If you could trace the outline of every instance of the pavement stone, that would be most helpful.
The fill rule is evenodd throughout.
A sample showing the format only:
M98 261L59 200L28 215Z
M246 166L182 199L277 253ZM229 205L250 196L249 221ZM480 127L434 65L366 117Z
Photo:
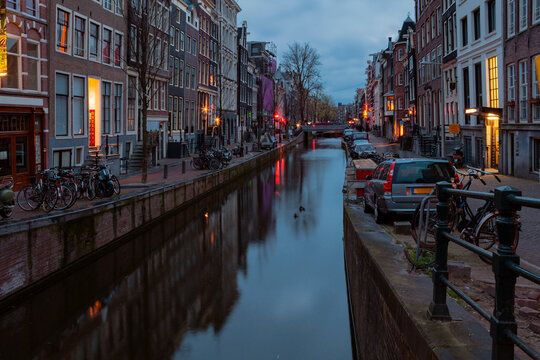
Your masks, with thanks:
M525 317L533 318L537 318L540 313L539 311L525 307L521 307L518 311L519 314Z

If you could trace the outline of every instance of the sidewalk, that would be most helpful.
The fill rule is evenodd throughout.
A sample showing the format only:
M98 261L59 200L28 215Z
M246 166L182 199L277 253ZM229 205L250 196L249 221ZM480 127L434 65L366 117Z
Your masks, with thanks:
M127 194L132 194L146 191L151 188L158 187L170 183L191 179L214 170L196 170L192 167L191 162L192 157L178 159L162 159L158 161L158 165L148 170L147 180L146 184L142 184L142 171L119 176L119 180L121 185L121 193L108 198L98 199L91 201L80 199L69 210L59 211L54 210L47 214L40 208L34 211L23 211L16 204L12 216L8 219L0 220L0 224L4 224L22 219L29 219L38 218L54 214L69 212L75 210L92 207L105 202L109 202L121 198ZM251 158L262 152L256 151L256 145L254 145L255 152L249 152L242 157L233 156L232 160L228 167L234 166L234 164ZM168 176L164 179L164 170L166 164ZM245 143L251 149L254 143ZM231 144L226 148L232 148L238 144ZM278 146L283 146L287 142L282 142ZM182 164L185 163L185 168Z

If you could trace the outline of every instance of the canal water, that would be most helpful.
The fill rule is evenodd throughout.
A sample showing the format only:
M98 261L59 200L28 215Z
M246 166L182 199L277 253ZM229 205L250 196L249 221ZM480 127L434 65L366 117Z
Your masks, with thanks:
M248 178L220 189L204 199L121 241L106 252L0 314L0 359L352 359L343 257L342 189L345 167L345 158L338 139L321 139L313 140L306 149L301 146L266 169Z

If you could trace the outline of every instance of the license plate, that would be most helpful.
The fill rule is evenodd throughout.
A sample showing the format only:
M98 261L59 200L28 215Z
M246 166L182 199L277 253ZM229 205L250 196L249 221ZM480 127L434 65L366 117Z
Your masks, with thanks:
M413 194L428 194L434 189L432 188L413 188L412 191Z

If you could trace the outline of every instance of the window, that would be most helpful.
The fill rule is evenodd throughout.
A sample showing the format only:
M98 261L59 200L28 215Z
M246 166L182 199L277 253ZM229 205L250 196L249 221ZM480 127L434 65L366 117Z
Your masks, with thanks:
M174 42L175 49L178 51L180 50L180 31L179 29L175 29L174 32L174 40L171 36L171 40L175 41Z
M515 64L511 64L507 66L507 92L508 102L515 102ZM515 121L515 104L509 104L507 108L507 117L509 121Z
M108 10L112 11L112 0L103 0L103 4L104 8L106 8Z
M61 9L57 9L57 23L56 46L56 50L67 53L68 52L69 34L69 13Z
M82 57L85 57L85 37L86 23L85 19L82 18L75 15L74 20L74 55Z
M20 72L21 64L20 45L19 47L20 42L18 38L7 37L6 41L7 53L7 74L6 87L9 88L19 89L20 85Z
M490 107L499 108L498 85L498 74L497 57L492 57L488 59L489 84L490 102Z
M464 103L465 109L469 108L471 107L470 94L470 84L469 73L469 69L470 68L467 67L463 68L463 85ZM465 124L470 124L470 117L469 115L465 115Z
M40 71L39 48L39 43L28 40L27 41L27 75L26 89L38 91L40 86Z
M473 24L474 36L474 40L476 40L480 38L481 34L481 30L480 13L480 9L475 9L477 10L473 11Z
M165 87L166 87L166 83L162 82L160 82L160 94L161 110L166 110L165 96L166 92Z
M128 102L127 131L134 131L135 129L136 102L136 78L131 76L128 79Z
M481 63L474 64L475 87L476 97L476 101L475 106L480 107L478 106L483 106L483 89L482 72L482 68Z
M183 81L184 79L184 61L180 61L179 72L178 77L179 87L183 87L184 83Z
M117 133L121 133L122 131L122 98L123 88L122 84L115 84L114 86L115 90L114 95L114 132Z
M429 43L430 39L430 21L429 17L426 21L426 40L425 44L427 45Z
M110 134L111 130L111 83L107 82L102 82L102 130L104 134Z
M111 63L111 49L112 35L112 31L104 28L103 31L102 55L103 61L104 63L109 64Z
M123 11L123 1L125 0L114 0L115 2L115 13L119 15L122 15Z
M399 74L398 77L398 85L403 85L403 74Z
M467 17L463 17L465 18L461 19L462 38L462 45L463 47L468 45L468 30Z
M153 92L152 96L153 100L153 108L154 110L158 110L159 108L159 95L158 86L159 84L156 80L153 85Z
M533 18L533 23L535 23L540 22L540 0L534 0Z
M488 33L495 31L496 27L496 4L495 0L488 0L487 4L488 16Z
M169 112L169 129L175 130L175 122L173 118L174 115L173 110L173 96L169 95L169 100L168 104Z
M178 70L178 58L174 57L171 56L171 60L170 67L171 68L170 73L170 79L172 82L172 84L171 85L179 87L178 86L178 78L177 74Z
M431 39L434 39L436 37L437 33L437 28L436 30L437 25L435 17L435 14L432 14L431 19Z
M93 60L99 60L100 37L100 35L99 37L100 29L99 25L94 23L90 22L90 27L89 34L90 38L89 45L89 51L90 59Z
M85 79L82 77L73 76L73 135L84 135L85 111Z
M137 29L135 26L131 26L130 31L129 51L131 60L134 61L136 60L137 44Z
M185 37L184 32L181 32L180 35L180 50L183 51L184 51L185 42L184 35Z
M508 0L507 7L507 36L509 37L514 35L515 33L515 0Z
M69 111L68 107L69 85L69 76L62 74L56 74L55 89L55 132L56 136L68 136L68 117Z
M514 79L515 73L515 68L514 64L511 64L507 66L507 78L508 92L507 97L508 95L508 101L515 101L515 77Z
M177 116L178 122L178 129L180 129L180 130L184 127L183 120L183 106L184 106L182 97L179 98L178 108L178 112Z
M190 84L190 67L188 66L186 66L185 69L186 74L185 79L185 88L188 89L191 87Z
M527 121L527 109L528 105L527 92L527 87L528 83L527 78L527 61L521 61L518 66L519 66L519 79L518 77L519 83L519 117L520 121Z
M536 76L536 70L537 72L535 60L539 55L537 56L532 58L532 70L533 68L532 75L532 98L538 100L540 99L540 95L538 87L538 80ZM532 117L533 121L540 121L540 103L536 102L532 102Z
M195 55L196 55L197 46L197 42L196 39L192 39L192 54Z
M6 7L9 9L18 10L18 4L19 0L7 0Z
M119 67L121 66L122 50L122 35L118 33L115 33L114 50L114 65Z
M526 29L527 27L527 4L528 0L519 0L519 30L522 31Z
M62 150L58 151L53 151L53 166L58 168L62 168L71 167L72 154L72 150Z
M192 78L191 82L192 88L194 91L196 87L196 72L195 68L191 68L191 74Z
M26 11L29 15L33 16L37 16L38 14L37 0L26 0ZM9 4L9 1L8 2Z
M533 171L539 171L540 167L540 139L537 139L533 138L531 139L531 143L533 148L531 161L532 161L531 167Z

